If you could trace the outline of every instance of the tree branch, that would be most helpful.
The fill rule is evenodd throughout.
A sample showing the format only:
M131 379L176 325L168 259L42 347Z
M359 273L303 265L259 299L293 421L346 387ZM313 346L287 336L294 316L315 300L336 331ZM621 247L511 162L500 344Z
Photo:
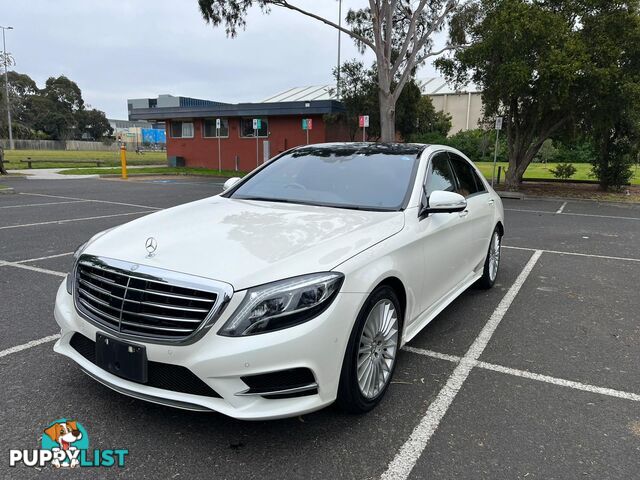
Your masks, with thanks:
M358 34L347 28L341 26L325 18L311 12L301 9L301 8L291 4L285 0L274 0L273 2L269 2L271 5L278 6L292 10L319 21L325 24L343 32L358 41L366 45L370 48L375 51L376 49L374 44L366 38Z

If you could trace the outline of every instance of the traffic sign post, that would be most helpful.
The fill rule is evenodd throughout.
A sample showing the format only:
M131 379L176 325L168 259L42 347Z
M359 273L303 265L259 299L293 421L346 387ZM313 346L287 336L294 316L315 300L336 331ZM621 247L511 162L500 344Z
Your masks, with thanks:
M495 122L496 138L494 151L494 155L493 170L491 183L492 189L494 186L495 174L496 168L499 133L502 128L503 122L503 117L497 117Z
M221 142L220 134L221 124L221 119L217 118L219 119L216 119L216 134L218 142L218 156L219 172L221 172Z
M363 130L363 142L367 141L366 140L366 128L369 127L369 115L360 115L359 118L359 125Z
M253 123L254 135L256 139L256 165L259 166L259 131L261 127L261 119L253 119Z
M309 131L312 130L313 126L313 122L311 118L307 118L309 119L302 119L302 129L306 131L306 140L307 146L309 143Z

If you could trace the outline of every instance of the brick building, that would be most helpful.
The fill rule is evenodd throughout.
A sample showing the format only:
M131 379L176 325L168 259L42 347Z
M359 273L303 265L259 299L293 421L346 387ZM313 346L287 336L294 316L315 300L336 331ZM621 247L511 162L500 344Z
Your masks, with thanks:
M337 114L343 110L341 103L331 98L330 90L324 86L290 90L262 102L233 104L166 95L160 96L156 99L136 99L128 100L129 119L166 123L167 156L183 157L186 167L218 168L220 162L222 169L231 170L249 171L266 160L290 148L307 143L307 133L302 127L304 119L312 119L312 127L309 131L308 143L317 143L348 140L348 133L336 123L326 121L327 115ZM254 119L259 120L259 129L254 130ZM216 128L218 119L220 128Z

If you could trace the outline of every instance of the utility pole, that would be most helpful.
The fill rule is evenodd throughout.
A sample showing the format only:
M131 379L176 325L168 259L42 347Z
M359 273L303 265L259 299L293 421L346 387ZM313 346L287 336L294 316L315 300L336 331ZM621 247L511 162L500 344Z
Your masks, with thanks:
M6 48L5 30L11 30L14 28L10 26L4 27L5 26L0 26L2 30L3 46L3 52L4 70L6 93L7 121L8 119L9 145L9 149L14 151L14 145L12 133L12 125L10 107L9 89L8 74L8 60Z
M340 100L341 93L340 91L341 69L341 31L342 30L338 29L338 42L337 51L338 55L337 62L337 87L336 92L337 100ZM342 9L342 0L339 0L339 12L338 24L341 28L342 13L341 15Z

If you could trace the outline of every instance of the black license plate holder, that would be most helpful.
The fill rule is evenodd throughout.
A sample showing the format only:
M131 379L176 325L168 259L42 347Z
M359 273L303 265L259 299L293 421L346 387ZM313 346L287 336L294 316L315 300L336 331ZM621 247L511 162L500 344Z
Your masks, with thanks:
M96 335L96 362L97 366L115 375L128 380L139 383L147 383L147 368L148 364L146 352L146 348L143 346L122 341L109 336L98 333Z

